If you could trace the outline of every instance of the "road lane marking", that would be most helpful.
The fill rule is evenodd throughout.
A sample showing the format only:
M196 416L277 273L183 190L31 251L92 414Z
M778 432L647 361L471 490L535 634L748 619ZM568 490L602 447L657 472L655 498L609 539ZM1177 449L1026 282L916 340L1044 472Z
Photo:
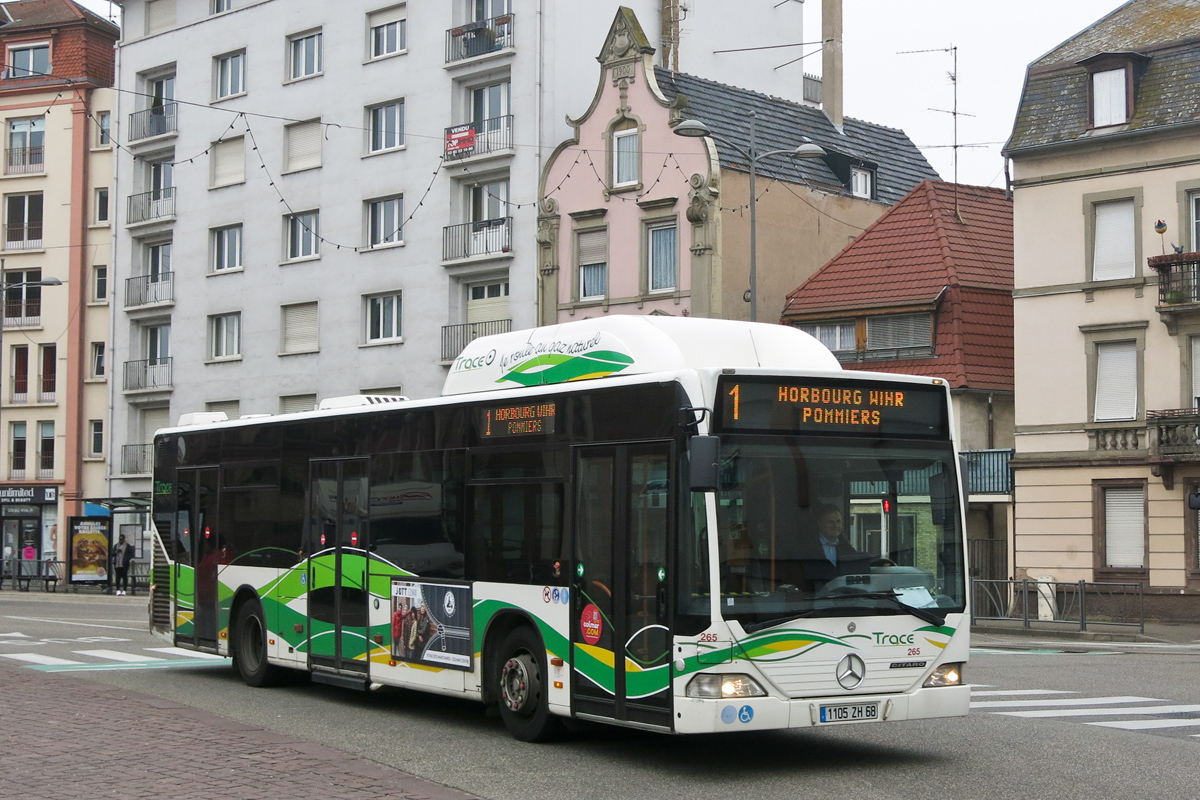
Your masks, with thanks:
M223 658L216 661L185 659L156 659L152 661L142 661L134 663L92 663L84 664L76 663L61 665L32 665L28 668L48 673L63 672L109 671L130 670L161 669L227 667L232 664L232 660Z
M30 638L26 634L18 632L13 632L11 633L0 633L0 637L26 638Z
M181 656L189 658L207 660L229 660L224 657L217 655L175 647L153 647L149 648L142 648L148 651Z
M64 625L123 630L144 632L149 633L149 625L141 627L134 627L110 625L101 625L89 623L71 622L58 619L36 618L17 616L6 616L5 619L39 622Z
M1097 722L1089 722L1084 724L1095 726L1100 726L1128 730L1140 730L1188 727L1200 727L1200 718L1187 718L1181 719L1136 720Z
M1035 695L1072 694L1078 694L1078 692L1072 691L1031 689L1025 690L1008 690L976 691L972 688L971 697L978 697L1020 696Z
M1123 716L1180 713L1193 713L1200 712L1200 705L1166 705L1164 706L1105 708L1082 708L1070 709L999 712L991 712L997 714L1017 717L1034 718L1089 716Z
M78 665L82 664L82 662L75 661L33 653L1 653L0 657L46 666L55 666Z
M74 654L95 657L114 661L134 663L140 663L167 660L162 658L141 656L135 654L112 650L96 649L98 650L80 650L72 651Z
M970 708L1004 708L1027 707L1069 706L1080 706L1110 704L1152 702L1167 702L1163 699L1134 696L1115 696L1113 697L1070 698L1043 700L1003 700L970 702Z

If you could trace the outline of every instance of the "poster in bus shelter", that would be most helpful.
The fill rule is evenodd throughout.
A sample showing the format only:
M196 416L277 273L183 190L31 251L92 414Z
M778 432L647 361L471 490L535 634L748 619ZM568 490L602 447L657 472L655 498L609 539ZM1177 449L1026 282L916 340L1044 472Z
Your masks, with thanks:
M110 579L108 566L111 536L111 519L107 517L69 517L69 583L92 584L107 584Z
M473 643L471 627L472 597L470 584L392 579L391 627L392 637L391 653L393 660L454 669L471 670L473 666Z

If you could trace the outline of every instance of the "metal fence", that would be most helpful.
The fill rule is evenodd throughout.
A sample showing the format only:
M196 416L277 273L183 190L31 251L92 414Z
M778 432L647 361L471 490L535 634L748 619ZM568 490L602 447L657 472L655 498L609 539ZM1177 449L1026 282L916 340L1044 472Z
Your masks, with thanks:
M0 589L4 588L5 581L12 589L25 591L35 584L46 591L55 591L60 581L64 581L66 576L66 562L50 559L25 560L14 556L0 560Z
M1008 542L1004 539L968 539L968 561L971 577L986 580L1007 579L1009 574L1007 566Z
M31 174L44 172L44 146L39 145L35 146L9 148L6 152L5 174Z
M122 445L121 460L121 474L129 475L151 474L153 465L153 444L148 444Z
M1123 583L1063 582L1028 580L989 580L972 578L971 583L972 625L982 620L1020 622L1022 628L1032 628L1034 623L1075 627L1085 632L1090 625L1133 627L1144 633L1145 624L1143 583Z
M1012 494L1014 479L1010 463L1015 451L1011 449L994 449L990 450L967 451L962 453L962 461L964 466L968 494Z

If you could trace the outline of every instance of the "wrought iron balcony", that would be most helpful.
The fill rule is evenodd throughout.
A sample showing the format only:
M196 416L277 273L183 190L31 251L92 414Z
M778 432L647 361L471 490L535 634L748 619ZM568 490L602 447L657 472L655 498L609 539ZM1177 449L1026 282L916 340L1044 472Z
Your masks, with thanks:
M149 359L125 362L123 388L127 391L133 391L151 389L172 389L172 358Z
M175 201L174 186L164 188L129 196L128 203L127 225L158 219L173 217L175 213Z
M6 152L5 173L10 175L21 174L34 174L44 172L44 146L37 146L9 148Z
M1148 258L1148 265L1157 272L1159 277L1159 307L1177 307L1200 302L1200 251L1187 253L1175 253Z
M132 475L151 474L153 466L153 444L148 444L122 445L121 462L121 473L125 475Z
M484 55L514 46L514 15L510 13L482 21L469 23L447 31L446 46L446 62L450 63L468 58Z
M1015 452L1009 449L996 449L992 450L968 451L962 453L962 460L965 466L967 495L984 494L1009 494L1013 492L1014 478L1010 462Z
M1149 432L1149 446L1151 458L1156 460L1182 462L1200 461L1200 409L1196 408L1147 411L1147 417Z
M173 302L173 272L165 272L152 276L140 276L127 279L125 305L127 309L140 306L161 304Z
M492 254L511 253L512 237L512 217L506 217L444 227L443 250L443 260L448 261Z
M158 106L130 114L130 126L129 141L134 142L143 139L177 132L177 107L175 102L168 102Z
M18 250L41 249L43 245L43 226L40 222L5 224L4 249L9 250Z
M469 343L478 337L508 332L512 331L512 319L502 319L489 321L442 326L442 361L452 361L462 352Z
M27 300L23 302L5 302L3 308L3 328L7 329L12 328L37 327L41 325L40 314L40 301Z
M445 157L447 161L510 150L513 148L512 133L512 114L445 128Z

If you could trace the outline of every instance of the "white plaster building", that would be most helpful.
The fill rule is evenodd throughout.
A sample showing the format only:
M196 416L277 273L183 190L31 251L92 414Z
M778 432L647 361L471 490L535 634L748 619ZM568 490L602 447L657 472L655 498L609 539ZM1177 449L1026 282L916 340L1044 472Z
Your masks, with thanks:
M153 431L189 412L222 411L232 416L309 408L324 398L366 392L429 396L439 392L447 364L474 335L536 324L536 196L544 159L569 133L565 115L577 110L580 87L594 86L596 49L619 6L616 2L570 3L545 0L340 0L125 0L117 69L121 103L113 125L118 146L113 344L111 496L148 492ZM731 6L718 0L629 0L665 65L799 101L820 91L799 62L776 70L797 51L713 52L803 41L802 4L759 2Z

